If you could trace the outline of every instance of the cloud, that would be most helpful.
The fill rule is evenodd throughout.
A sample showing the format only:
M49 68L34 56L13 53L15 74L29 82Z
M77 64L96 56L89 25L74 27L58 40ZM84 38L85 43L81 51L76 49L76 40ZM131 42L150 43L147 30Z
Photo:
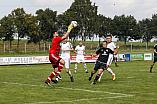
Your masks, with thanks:
M140 20L144 18L151 18L152 14L156 13L157 9L157 1L155 0L102 0L104 1L100 0L91 0L96 3L97 6L99 6L98 11L99 14L102 14L108 17L114 18L113 17L116 15L121 15L123 14L128 15L132 15L138 20Z
M74 1L72 0L33 0L35 1L35 5L42 6L48 5L55 6L63 6L61 5L66 6L68 4L70 4ZM67 3L67 1L68 1L68 2Z

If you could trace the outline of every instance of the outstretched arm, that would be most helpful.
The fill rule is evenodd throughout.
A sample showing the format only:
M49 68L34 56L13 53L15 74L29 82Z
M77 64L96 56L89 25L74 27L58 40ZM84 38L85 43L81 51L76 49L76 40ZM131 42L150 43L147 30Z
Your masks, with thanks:
M93 53L89 54L93 57L96 57L98 55L96 54L91 54Z
M74 27L70 24L68 27L68 31L66 33L62 38L63 41L65 39L68 38L68 35L69 37L70 32Z

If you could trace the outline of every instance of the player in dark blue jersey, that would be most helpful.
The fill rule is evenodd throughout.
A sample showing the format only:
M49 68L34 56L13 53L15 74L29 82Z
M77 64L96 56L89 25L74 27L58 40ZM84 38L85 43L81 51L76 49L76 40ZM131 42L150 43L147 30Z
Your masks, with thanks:
M157 44L155 44L154 47L154 55L153 62L150 68L150 73L152 73L152 69L154 65L157 60Z
M90 81L92 77L97 71L98 69L99 71L94 80L95 81L91 83L93 84L96 84L96 82L99 78L101 74L104 70L108 68L107 62L108 60L109 54L115 54L113 55L117 54L118 50L118 49L120 46L121 45L117 45L117 47L114 51L114 53L111 49L107 48L107 41L103 41L103 47L96 51L96 54L91 54L91 56L95 56L94 57L98 55L99 55L98 59L96 61L94 69L91 73L91 77L90 75L89 80Z

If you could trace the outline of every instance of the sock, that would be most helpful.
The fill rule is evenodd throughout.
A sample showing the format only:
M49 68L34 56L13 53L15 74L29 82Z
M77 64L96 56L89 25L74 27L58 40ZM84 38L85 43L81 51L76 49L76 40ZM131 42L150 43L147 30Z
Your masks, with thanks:
M55 76L56 72L55 71L51 73L47 80L47 82L51 82L49 81Z
M102 72L99 78L100 81L103 74L103 72Z
M60 74L60 72L58 71L56 76L59 76Z
M98 74L97 74L94 81L95 82L99 79L100 75Z
M153 67L153 65L151 65L150 69L154 68Z
M69 72L67 72L71 78L72 76L70 69Z
M77 69L77 65L79 64L75 64L75 72Z
M59 63L58 72L57 71L57 76L59 76L62 69L64 65L64 63Z
M87 67L85 62L84 67L86 72L87 71Z
M115 62L116 67L117 65L117 63Z
M113 71L108 67L107 71L113 75L114 75Z
M89 77L91 77L96 73L91 72L91 76Z

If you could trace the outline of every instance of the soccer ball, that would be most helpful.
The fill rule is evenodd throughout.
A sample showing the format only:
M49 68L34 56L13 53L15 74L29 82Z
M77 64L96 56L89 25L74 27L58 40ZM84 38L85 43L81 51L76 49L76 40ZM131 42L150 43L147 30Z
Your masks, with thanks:
M77 21L72 21L71 24L74 28L75 27L77 26Z

